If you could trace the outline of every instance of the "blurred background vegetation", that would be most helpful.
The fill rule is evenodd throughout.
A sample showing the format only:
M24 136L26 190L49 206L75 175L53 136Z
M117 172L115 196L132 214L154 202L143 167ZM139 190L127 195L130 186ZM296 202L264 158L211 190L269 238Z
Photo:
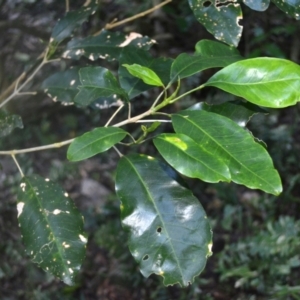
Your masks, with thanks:
M39 269L26 257L17 224L16 193L20 176L10 157L0 157L1 168L0 175L0 300L31 299L162 299L201 299L206 300L221 299L300 299L300 104L293 107L254 116L247 128L257 137L265 142L283 181L284 191L280 196L276 197L235 185L222 183L211 185L195 180L188 180L189 185L204 207L210 219L214 234L213 256L209 260L206 268L193 285L183 290L179 286L163 287L161 278L153 276L147 279L143 278L126 245L126 233L122 230L119 218L119 203L114 193L114 171L118 158L115 152L109 152L80 163L69 163L66 159L66 149L30 153L19 157L19 162L26 174L38 173L60 183L68 192L85 217L85 228L89 235L87 254L77 286L70 288ZM24 70L29 70L45 46L55 23L65 12L65 1L51 0L0 0L0 88L3 93ZM26 148L69 139L103 123L111 115L112 110L79 109L75 107L65 107L53 102L39 91L35 96L17 97L6 108L12 113L21 115L25 126L23 130L17 129L9 137L1 139L0 146L3 150ZM195 43L203 38L214 39L195 19L186 0L175 0L161 10L116 29L125 32L134 31L158 40L152 51L153 55L175 57L182 52L193 53ZM239 50L244 57L268 56L286 58L298 63L300 58L300 23L288 17L271 4L269 9L262 13L253 11L244 6L244 31ZM78 35L85 36L96 32L115 18L121 20L151 7L160 2L155 0L132 1L118 0L100 0L99 11L79 29ZM211 88L191 96L169 109L176 111L200 101L228 101L230 96ZM31 84L29 90L38 90L41 81L55 71L67 69L70 64L69 60L45 67ZM208 79L214 73L210 70L183 81L182 89L189 89ZM134 105L134 113L141 111L151 103L155 90L138 98ZM153 154L153 147L151 143L139 146L138 152ZM71 9L79 8L84 1L70 0ZM84 58L72 64L84 66L86 62ZM95 65L105 65L104 61L96 61ZM140 130L131 126L128 130Z

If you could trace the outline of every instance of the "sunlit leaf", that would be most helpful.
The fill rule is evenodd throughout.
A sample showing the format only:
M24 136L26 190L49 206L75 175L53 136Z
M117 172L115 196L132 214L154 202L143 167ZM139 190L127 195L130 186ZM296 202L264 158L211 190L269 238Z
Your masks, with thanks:
M232 102L227 102L222 104L214 105L209 105L204 102L197 103L187 110L204 110L210 112L216 113L229 118L235 122L241 127L245 127L252 117L254 115L260 113L267 113L267 111L254 104L247 102L237 101Z
M209 182L230 181L231 176L228 168L225 162L221 159L205 149L205 147L197 143L189 137L183 134L161 134L154 139L154 143L159 152L170 165L183 175L193 178L198 178L204 181Z
M171 65L173 60L168 58L153 58L149 52L141 50L136 50L136 48L131 47L127 47L122 50L119 62L120 63L119 72L119 78L121 87L126 90L130 98L131 99L145 91L149 90L152 86L146 84L140 79L131 75L123 65L124 64L138 64L142 66L147 67L154 71L162 81L164 85L168 84L170 80L170 71Z
M57 22L52 31L51 38L51 42L61 43L59 42L61 42L72 35L73 30L80 26L82 23L86 21L88 17L96 12L97 6L97 1L91 1L91 2L88 6L84 6L78 10L74 11L67 12L65 16Z
M78 86L80 85L79 72L80 68L74 67L64 71L58 72L45 79L41 87L48 96L52 98L53 101L58 101L65 105L74 104L74 99L79 91Z
M77 138L75 138L68 148L67 157L70 161L78 161L86 159L95 155L102 152L106 151L119 142L125 137L127 133L123 129L114 127L100 127L88 132Z
M83 231L83 219L73 202L69 197L67 193L62 190L61 187L47 179L46 180L36 175L28 177L24 177L21 182L18 194L18 202L17 204L19 224L26 252L30 256L31 260L44 270L59 278L69 285L73 285L82 263L85 255L85 249L87 240Z
M82 39L72 39L68 44L63 54L63 58L78 59L83 56L84 56L93 61L97 59L105 59L109 61L114 60L118 58L123 48L129 45L134 46L138 49L142 49L147 50L155 43L155 41L146 36L144 37L141 35L133 32L128 35L126 35L120 32L110 32L103 29L100 34L96 36L90 36L86 38Z
M193 282L195 276L199 275L205 266L207 258L211 254L212 234L206 215L199 201L192 195L191 191L182 186L167 174L162 163L152 157L141 155L123 156L117 167L116 184L116 191L121 203L121 217L123 226L129 231L129 248L135 260L139 263L142 274L147 277L153 273L163 276L165 285L172 285L178 283L184 287Z
M102 97L110 97L112 96L115 102L119 102L123 100L127 100L127 95L124 90L120 87L118 82L116 79L108 69L101 67L84 67L86 68L81 68L79 73L81 85L79 87L79 92L74 99L75 103L80 105L85 106L89 105L99 98Z
M240 5L237 1L217 0L189 0L190 6L195 16L200 23L205 26L208 31L213 34L215 38L221 41L230 45L237 46L240 40L242 32L242 26L238 24L242 17L242 11Z
M128 71L131 75L140 79L145 83L149 85L158 86L163 86L163 84L162 82L156 73L152 70L146 67L142 66L138 64L134 64L130 65L126 64L123 64L123 65Z
M258 11L264 11L269 7L270 1L271 0L243 0L244 4L251 8L252 9Z
M10 134L16 128L23 128L23 123L21 117L17 115L12 115L8 114L3 111L0 111L0 138L1 138Z
M208 80L205 86L213 86L235 95L243 98L255 104L266 107L279 108L290 106L296 104L300 99L300 90L299 86L300 80L300 66L290 61L282 59L263 57L265 58L256 58L239 61L226 67L218 72Z
M176 133L184 134L188 136L207 151L215 155L215 157L225 162L229 169L232 181L236 183L241 184L253 189L260 189L268 193L276 195L280 194L282 190L281 181L277 171L274 168L272 160L265 148L259 144L255 142L251 134L229 119L220 115L214 113L203 111L190 111L188 110L172 116L172 122Z
M272 0L273 3L280 9L289 15L297 20L300 20L300 0Z

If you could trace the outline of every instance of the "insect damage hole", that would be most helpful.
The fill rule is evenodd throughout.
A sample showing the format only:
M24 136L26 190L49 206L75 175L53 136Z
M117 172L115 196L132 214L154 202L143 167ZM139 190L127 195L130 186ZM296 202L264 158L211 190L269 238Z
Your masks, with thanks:
M158 232L156 233L161 233L162 232L162 228L160 227L158 227L156 231Z
M208 7L213 3L210 1L205 1L203 4L204 7Z
M143 261L145 261L149 259L149 255L146 254L143 258Z

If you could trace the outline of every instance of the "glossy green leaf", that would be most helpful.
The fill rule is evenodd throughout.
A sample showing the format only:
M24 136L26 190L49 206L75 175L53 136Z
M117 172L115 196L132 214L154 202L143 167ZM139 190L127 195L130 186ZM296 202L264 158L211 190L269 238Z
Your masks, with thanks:
M162 163L152 157L134 154L129 156L122 157L117 167L116 184L116 191L121 203L121 217L123 226L129 231L129 248L135 260L139 263L142 274L147 277L153 273L163 276L165 285L172 285L178 283L184 287L194 282L194 277L199 275L205 266L207 258L211 254L212 234L206 215L201 205L191 192L168 175Z
M183 78L191 76L201 71L212 68L221 67L225 67L237 61L242 59L242 57L238 55L226 56L221 55L217 56L210 56L212 57L207 56L197 55L191 56L185 53L182 53L175 59L172 65L171 70L171 81L175 81L179 78Z
M127 69L129 73L135 77L139 78L145 83L149 85L158 86L164 86L162 82L156 73L152 70L146 67L142 66L138 64L133 64L131 65L125 64L122 65Z
M68 44L63 54L63 58L78 59L83 56L84 56L93 61L97 59L104 59L110 61L114 60L118 58L123 48L129 45L137 47L139 49L143 49L147 50L156 42L148 37L144 37L141 35L133 32L128 35L126 35L120 32L113 32L102 30L100 34L96 36L90 36L86 38L82 39L72 39Z
M240 5L236 1L218 0L189 0L190 6L195 16L200 23L205 26L208 31L213 34L215 38L225 43L230 45L237 46L240 40L242 32L242 26L238 24L242 17L242 11Z
M260 107L249 102L236 101L232 102L227 102L222 104L214 105L209 105L204 102L197 103L187 110L204 110L210 112L216 113L226 117L232 120L242 127L245 127L252 117L254 115L260 113L266 113L268 112Z
M120 87L118 82L116 79L108 69L101 67L87 67L80 69L79 73L81 84L79 87L79 92L76 96L74 100L76 104L83 106L89 105L99 98L102 97L113 97L115 103L119 103L123 100L127 100L127 95L124 90Z
M74 104L74 99L79 91L78 87L80 83L79 72L80 68L75 67L68 69L65 71L58 72L45 79L41 87L48 96L54 101L58 101L65 105L69 105Z
M213 183L221 181L230 181L231 176L228 167L224 161L205 149L205 146L198 144L191 138L183 134L161 134L154 139L154 143L159 152L170 165L183 175L193 178L198 178L204 181Z
M243 0L243 3L252 9L258 11L264 11L269 7L270 1L271 0Z
M223 43L215 41L203 39L198 42L195 46L196 54L198 54L204 57L235 57L237 61L243 59L244 59L240 54L238 50L235 47L227 45ZM224 67L224 65L221 66Z
M297 20L300 20L300 0L272 0L273 4L274 2L276 6L284 12L286 13Z
M74 11L67 12L65 16L57 22L53 29L50 42L60 43L61 42L72 35L73 30L80 26L81 24L87 20L89 16L95 13L97 8L97 1L91 1L91 2L88 6L84 6L78 10Z
M74 139L74 140L70 145L67 152L67 158L71 161L78 161L86 159L95 155L106 151L119 142L125 137L127 133L123 129L114 127L100 127L86 133L79 137Z
M16 128L23 128L23 123L21 117L17 115L11 115L1 110L0 113L0 138L1 138L10 134Z
M47 179L42 178L37 175L28 177L24 177L21 182L18 194L18 202L17 204L19 224L26 252L30 256L31 260L44 270L63 280L66 284L73 285L82 263L85 256L85 250L87 241L83 229L83 219L73 202L69 197L67 193L62 190L60 186Z
M266 107L279 108L290 106L296 104L300 99L300 66L290 61L282 59L263 57L265 58L256 58L239 61L224 68L211 77L204 86L213 86L221 89L225 91L243 98L255 104Z
M203 111L184 111L172 116L173 125L176 132L187 135L204 148L208 152L212 153L219 159L224 161L228 167L230 172L232 181L236 183L241 184L253 189L260 189L268 193L276 195L280 194L282 190L281 181L277 171L274 168L272 160L265 148L259 144L255 142L251 134L226 117L214 113Z
M119 72L119 78L121 87L126 90L130 98L131 99L135 97L143 92L148 90L153 87L146 84L140 79L131 75L126 68L121 65L125 64L138 64L142 66L147 67L154 71L162 81L164 85L168 84L170 80L170 71L171 65L173 60L168 58L153 58L148 51L138 50L132 47L127 47L122 50L119 62L120 63Z

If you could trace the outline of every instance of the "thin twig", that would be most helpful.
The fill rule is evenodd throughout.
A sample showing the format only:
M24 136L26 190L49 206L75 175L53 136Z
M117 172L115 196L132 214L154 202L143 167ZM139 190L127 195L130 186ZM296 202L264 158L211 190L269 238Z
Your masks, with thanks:
M117 22L112 21L114 22L108 24L103 28L107 30L108 30L113 28L124 24L132 21L139 18L144 17L144 16L153 12L163 6L173 1L171 0L167 0L153 7L152 8L140 13L133 16L125 19L121 21Z
M43 60L33 72L24 82L24 83L19 86L21 87L16 88L12 94L8 97L0 104L0 108L2 107L17 95L18 95L21 90L27 85L38 72L47 62L46 62L44 58ZM20 80L19 80L16 83L17 85Z
M56 143L43 146L36 147L23 149L17 150L0 151L0 155L14 155L23 153L27 153L32 152L44 150L56 148L59 148L66 145L70 144L75 139L72 139Z
M69 0L67 0L65 1L66 5L66 10L65 8L66 13L69 12L70 9Z
M170 120L163 120L157 119L155 120L149 119L145 120L139 120L134 123L152 123L156 122L167 123L173 122Z
M18 162L15 157L15 155L11 155L14 161L17 166L18 169L22 177L24 177L24 174Z
M107 122L104 127L107 127L115 117L118 113L124 106L124 104L122 104L115 112Z
M113 147L116 152L117 152L120 157L124 156L123 155L114 145Z

